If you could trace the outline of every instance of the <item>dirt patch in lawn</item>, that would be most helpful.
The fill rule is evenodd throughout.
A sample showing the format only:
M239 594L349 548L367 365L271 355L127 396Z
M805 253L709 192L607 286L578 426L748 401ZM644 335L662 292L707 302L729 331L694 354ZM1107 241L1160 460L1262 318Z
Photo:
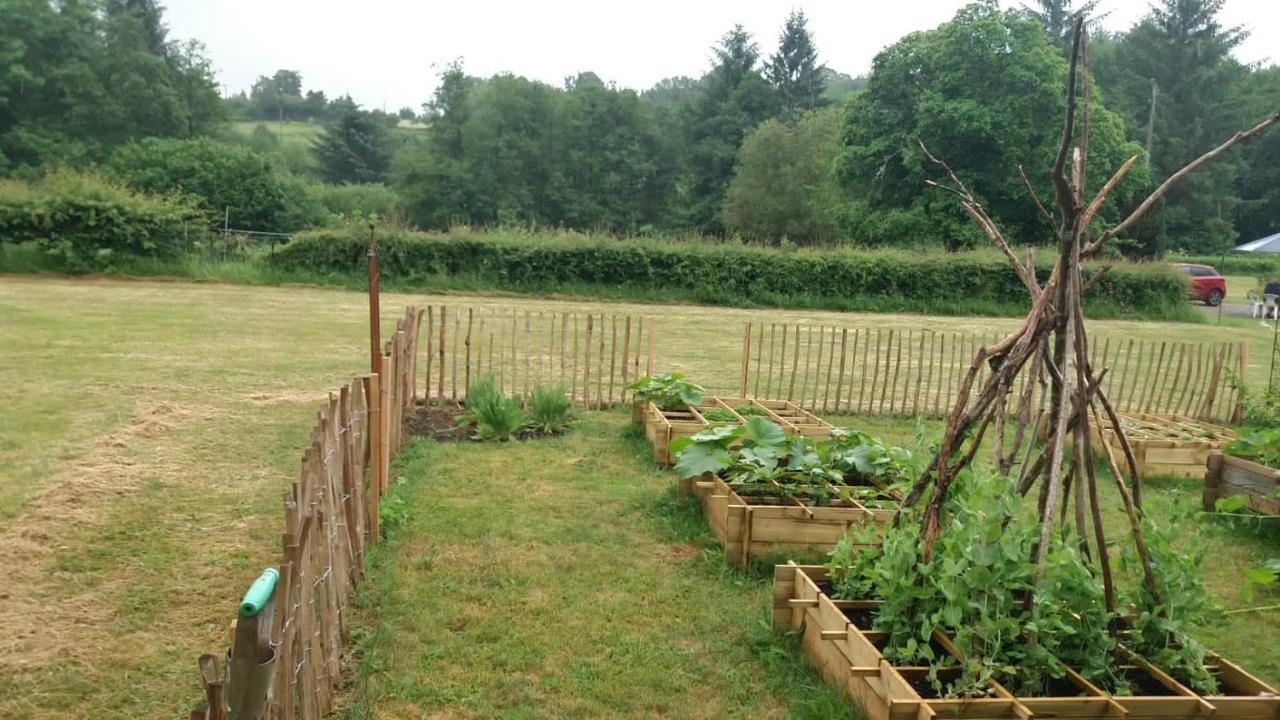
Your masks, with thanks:
M472 428L468 426L458 427L457 418L462 412L455 408L418 405L405 415L403 422L403 432L406 437L426 437L441 442L457 442L469 440L472 434Z

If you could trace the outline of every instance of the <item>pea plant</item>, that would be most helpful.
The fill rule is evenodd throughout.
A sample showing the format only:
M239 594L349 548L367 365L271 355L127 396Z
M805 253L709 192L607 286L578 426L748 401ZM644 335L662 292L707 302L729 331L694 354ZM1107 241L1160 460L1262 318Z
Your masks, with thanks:
M634 400L653 402L659 409L668 410L700 403L704 397L705 391L703 387L684 380L683 374L676 372L669 372L643 377L627 385L626 389L634 391Z

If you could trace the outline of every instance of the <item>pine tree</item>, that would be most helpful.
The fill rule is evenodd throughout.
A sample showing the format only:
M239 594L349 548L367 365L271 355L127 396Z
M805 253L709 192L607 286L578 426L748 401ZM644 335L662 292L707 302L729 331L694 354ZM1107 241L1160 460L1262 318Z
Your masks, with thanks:
M779 38L779 48L765 65L765 77L778 94L782 116L791 119L806 111L825 105L827 101L822 96L826 87L825 66L817 63L817 52L803 11L793 11L788 17Z
M390 166L386 128L368 113L363 111L347 96L332 102L333 120L313 143L312 151L320 165L321 174L326 181L336 183L366 183L383 181Z
M1094 14L1100 0L1087 0L1077 9L1072 10L1073 0L1034 0L1033 5L1023 4L1023 13L1040 23L1053 43L1065 51L1069 49L1072 40L1073 20L1076 15L1082 15L1091 22L1102 19L1106 14L1094 17Z

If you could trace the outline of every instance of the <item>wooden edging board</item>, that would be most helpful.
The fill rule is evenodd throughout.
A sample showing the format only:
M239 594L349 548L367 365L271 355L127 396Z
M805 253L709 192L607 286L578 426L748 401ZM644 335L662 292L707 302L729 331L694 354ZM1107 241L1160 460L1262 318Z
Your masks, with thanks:
M654 462L661 465L672 465L675 457L670 450L670 442L680 437L689 437L706 428L716 425L735 425L745 422L746 416L739 414L734 408L749 405L762 409L762 416L780 426L788 436L804 436L816 439L830 437L834 426L789 401L708 396L698 405L663 411L650 401L644 409L643 418L645 435L652 447ZM732 413L735 419L726 421L709 421L702 412L713 409ZM634 420L639 414L633 404L632 416Z
M680 481L679 490L697 498L708 524L725 549L726 558L735 565L745 565L749 556L766 554L776 550L830 552L852 526L872 524L880 528L892 521L894 510L866 507L854 501L840 506L811 506L799 501L768 503L759 499L742 497L718 476L710 474L698 479Z
M1155 686L1162 686L1170 694L1146 696L1112 696L1065 667L1066 681L1073 686L1074 695L1059 697L1017 697L995 682L990 697L969 699L924 697L912 684L928 669L893 666L881 652L885 634L850 621L856 615L865 626L866 610L875 606L876 600L834 600L823 589L829 579L825 566L775 565L772 622L774 630L802 630L802 650L828 680L844 690L863 710L866 720L926 720L930 718L977 720L1030 720L1036 716L1060 718L1111 718L1133 720L1172 720L1176 718L1229 718L1233 720L1274 720L1280 717L1280 700L1275 690L1229 661L1214 655L1211 667L1224 687L1222 695L1200 696L1163 673L1151 672L1135 663L1133 672L1146 674ZM956 652L945 635L935 637L950 652Z
M1243 494L1247 499L1246 507L1264 515L1280 515L1280 471L1248 460L1212 450L1207 460L1204 478L1203 506L1206 511L1214 511L1217 499Z

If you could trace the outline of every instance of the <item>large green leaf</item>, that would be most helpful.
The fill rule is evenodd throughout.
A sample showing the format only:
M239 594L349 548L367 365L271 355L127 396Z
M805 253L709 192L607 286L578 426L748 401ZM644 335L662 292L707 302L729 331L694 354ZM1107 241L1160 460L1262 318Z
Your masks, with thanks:
M718 473L729 467L732 461L730 454L726 449L717 446L693 443L685 446L678 454L674 469L681 478L687 479L697 477L706 473Z
M786 435L778 425L762 417L750 417L744 425L744 445L762 446L775 448L779 452L785 451Z

